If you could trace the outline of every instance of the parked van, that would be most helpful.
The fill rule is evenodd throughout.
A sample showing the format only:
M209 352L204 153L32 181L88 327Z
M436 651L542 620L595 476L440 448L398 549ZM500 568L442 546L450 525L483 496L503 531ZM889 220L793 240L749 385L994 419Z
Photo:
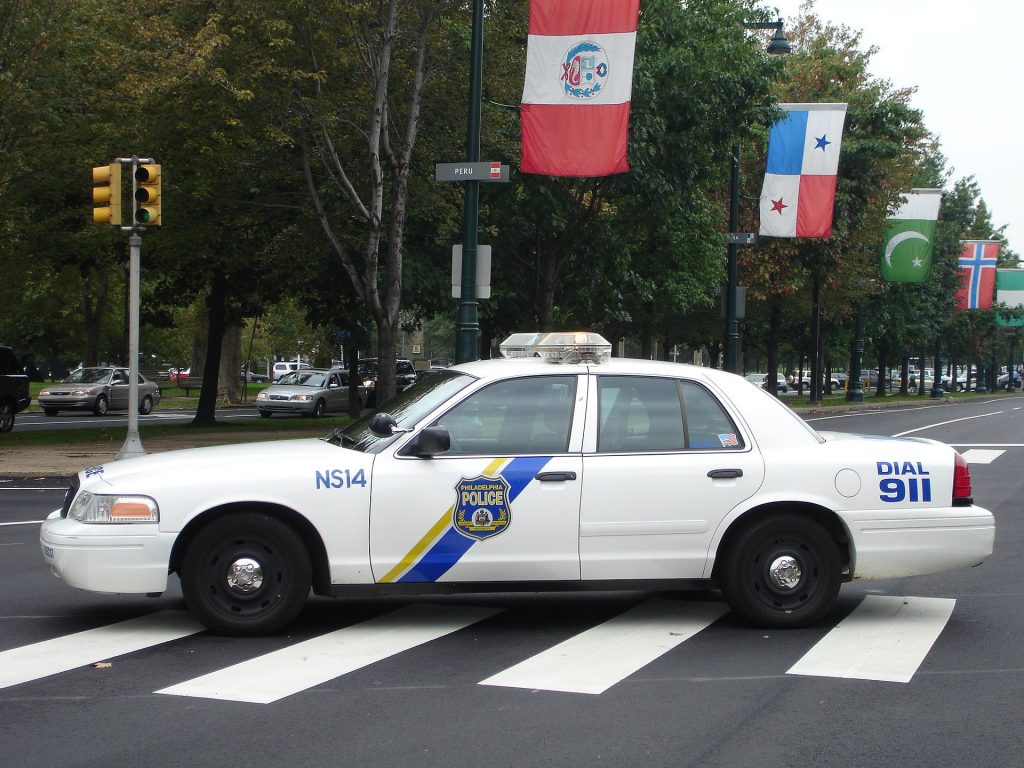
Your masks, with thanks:
M302 369L311 369L311 365L303 362L289 361L280 361L274 363L271 368L271 381L275 381L284 375Z

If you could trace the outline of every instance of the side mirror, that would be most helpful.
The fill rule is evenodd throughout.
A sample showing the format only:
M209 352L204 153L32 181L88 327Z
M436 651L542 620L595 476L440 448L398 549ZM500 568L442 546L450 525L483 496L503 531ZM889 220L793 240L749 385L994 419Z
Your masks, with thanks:
M408 452L416 456L429 458L447 452L451 446L450 434L447 429L440 427L427 427L421 431L415 440L408 446Z

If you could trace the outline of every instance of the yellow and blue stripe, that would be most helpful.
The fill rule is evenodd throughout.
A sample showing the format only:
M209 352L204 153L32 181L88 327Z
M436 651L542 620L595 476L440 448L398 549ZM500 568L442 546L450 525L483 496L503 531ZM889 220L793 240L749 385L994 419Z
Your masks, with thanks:
M456 505L452 504L426 533L391 570L380 579L378 583L408 583L437 581L457 563L478 540L463 535L453 525L453 515ZM508 499L510 505L550 460L550 455L513 458L497 458L482 471L484 477L502 476L509 484Z

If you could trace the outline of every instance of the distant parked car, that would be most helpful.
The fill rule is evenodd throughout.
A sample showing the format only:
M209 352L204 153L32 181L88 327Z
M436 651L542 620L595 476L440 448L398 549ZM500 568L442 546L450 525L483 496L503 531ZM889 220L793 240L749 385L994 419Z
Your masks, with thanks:
M363 385L367 390L366 406L372 407L376 405L376 386L378 375L378 358L363 358L358 360L358 366L359 374L363 381ZM396 394L414 385L417 381L417 374L411 361L404 358L396 358Z
M257 383L264 383L269 381L269 376L251 370L247 371L245 365L243 364L240 371L240 380Z
M75 370L60 383L50 385L39 391L38 402L47 416L55 416L62 410L86 410L98 415L104 415L110 410L127 410L129 397L129 369L120 367L88 367ZM149 414L160 401L160 392L157 384L148 380L140 374L138 378L138 411L144 415Z
M1009 374L1005 373L1001 374L997 379L997 388L1010 390L1021 388L1021 378L1019 372L1016 370L1012 370Z
M300 370L311 370L312 366L307 363L292 361L279 361L274 363L271 369L270 376L270 381L276 381L286 374Z
M331 413L347 413L349 405L349 380L347 371L340 369L331 370L309 369L285 374L275 383L259 392L255 401L261 417L269 418L275 414L285 414L318 417ZM360 387L360 407L365 399L365 391Z
M29 381L17 357L10 347L0 347L0 433L12 431L17 413L27 408L31 400L29 392Z
M756 384L764 389L768 389L767 383L768 379L768 374L760 373L752 373L745 376L746 380ZM782 393L788 392L788 384L785 378L782 374L777 374L777 392Z

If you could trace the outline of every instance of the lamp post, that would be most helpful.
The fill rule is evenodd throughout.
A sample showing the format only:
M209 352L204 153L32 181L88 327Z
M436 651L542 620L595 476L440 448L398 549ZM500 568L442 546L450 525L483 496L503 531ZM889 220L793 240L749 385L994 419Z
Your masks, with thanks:
M478 232L479 180L465 181L461 290L456 326L456 363L470 362L479 358L479 329L478 306L476 294L476 265ZM467 139L467 162L478 162L480 157L483 26L483 0L474 0L473 9Z
M730 194L729 242L727 256L727 281L725 301L724 358L724 369L734 373L740 373L738 363L738 342L739 338L737 312L738 264L738 251L740 146L734 143L732 150ZM776 32L765 50L770 55L789 54L791 48L783 33L783 21L743 24L746 29L772 29Z

